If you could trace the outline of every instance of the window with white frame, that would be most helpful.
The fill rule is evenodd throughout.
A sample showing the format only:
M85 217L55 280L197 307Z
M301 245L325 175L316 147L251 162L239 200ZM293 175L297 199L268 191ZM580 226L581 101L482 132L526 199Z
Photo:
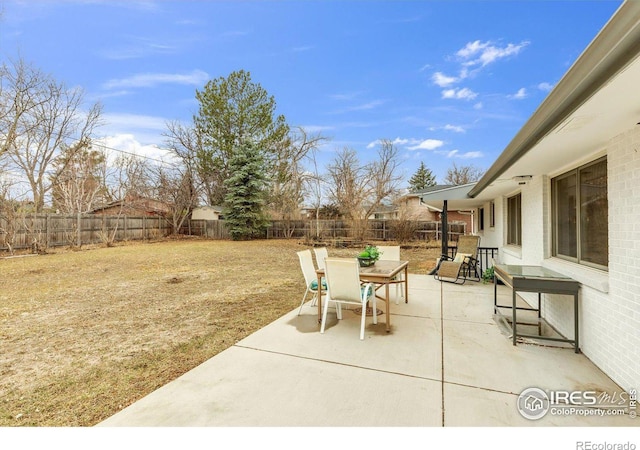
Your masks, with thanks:
M552 179L553 254L558 257L597 268L607 269L608 263L608 207L607 184L607 162L605 157L561 175Z
M522 236L521 226L522 222L521 217L521 195L520 193L507 199L507 244L512 245L521 246Z

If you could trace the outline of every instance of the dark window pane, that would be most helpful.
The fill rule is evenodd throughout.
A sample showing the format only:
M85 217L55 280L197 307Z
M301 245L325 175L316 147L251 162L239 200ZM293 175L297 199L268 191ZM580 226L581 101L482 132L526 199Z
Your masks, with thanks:
M556 241L556 254L577 258L577 220L576 197L577 193L576 184L577 176L574 174L556 180L555 190L557 230Z
M507 243L514 245L521 245L521 217L520 204L521 194L516 195L507 200L507 217L508 215Z
M495 203L492 201L490 204L490 220L489 218L490 223L489 227L495 227Z
M580 210L580 246L581 260L604 266L608 266L608 212L607 189L607 166L606 160L583 168L580 172L580 197L581 201Z

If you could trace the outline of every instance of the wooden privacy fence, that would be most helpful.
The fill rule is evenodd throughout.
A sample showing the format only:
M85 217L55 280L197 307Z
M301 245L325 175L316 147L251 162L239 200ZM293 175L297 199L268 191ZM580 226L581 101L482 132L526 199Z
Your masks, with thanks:
M222 220L213 220L194 219L190 220L186 220L180 229L180 234L206 237L212 239L230 239L230 235L227 229L225 222Z
M266 239L277 238L283 238L312 239L317 237L321 239L336 239L353 237L352 229L348 222L343 220L299 220L295 221L275 220L270 222L265 235ZM401 229L405 230L410 229L412 240L440 240L442 235L441 222L424 221L369 220L366 235L367 239L378 240L396 240ZM180 230L181 234L200 236L216 239L226 239L230 237L223 220L189 220L184 223ZM449 227L449 241L457 241L458 236L466 233L466 224L462 222L450 222Z
M267 238L286 238L290 237L303 238L314 238L329 239L353 237L352 229L348 221L338 220L305 220L303 221L272 221L267 233ZM369 220L365 234L367 239L378 240L398 240L401 234L413 240L440 240L442 236L441 223L436 221L377 220ZM456 241L458 236L466 233L466 224L462 222L452 222L448 223L449 231L449 240Z
M171 225L164 217L138 216L77 215L36 214L25 216L10 220L6 217L0 216L0 250L33 248L37 246L41 248L61 246L77 246L85 244L95 244L116 241L154 239L168 235L172 232Z

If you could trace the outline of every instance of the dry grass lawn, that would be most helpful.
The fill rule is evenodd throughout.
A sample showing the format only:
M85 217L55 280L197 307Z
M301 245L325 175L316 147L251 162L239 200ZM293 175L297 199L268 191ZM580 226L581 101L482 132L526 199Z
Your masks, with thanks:
M170 381L298 306L304 290L304 283L295 252L307 247L298 242L276 240L240 242L187 239L71 251L55 250L48 255L0 258L0 426L89 426L97 423ZM425 273L433 266L438 249L422 248L403 249L403 258L410 260L410 273ZM356 256L358 249L330 249L331 256Z

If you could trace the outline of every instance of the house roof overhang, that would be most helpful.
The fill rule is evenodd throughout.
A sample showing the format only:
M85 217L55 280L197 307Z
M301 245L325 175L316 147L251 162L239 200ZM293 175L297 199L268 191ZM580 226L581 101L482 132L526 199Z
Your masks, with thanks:
M454 186L444 186L443 188L420 194L421 202L431 208L440 211L442 210L443 202L447 200L447 210L466 210L475 208L481 205L485 200L489 199L486 195L482 195L476 198L469 197L469 192L475 187L476 183Z
M518 181L513 178L522 175L532 176L560 174L583 162L589 161L606 152L605 146L610 139L630 129L640 122L640 90L638 83L640 76L640 1L626 0L620 7L521 129L481 179L468 192L468 197L475 199L492 198L518 189Z

